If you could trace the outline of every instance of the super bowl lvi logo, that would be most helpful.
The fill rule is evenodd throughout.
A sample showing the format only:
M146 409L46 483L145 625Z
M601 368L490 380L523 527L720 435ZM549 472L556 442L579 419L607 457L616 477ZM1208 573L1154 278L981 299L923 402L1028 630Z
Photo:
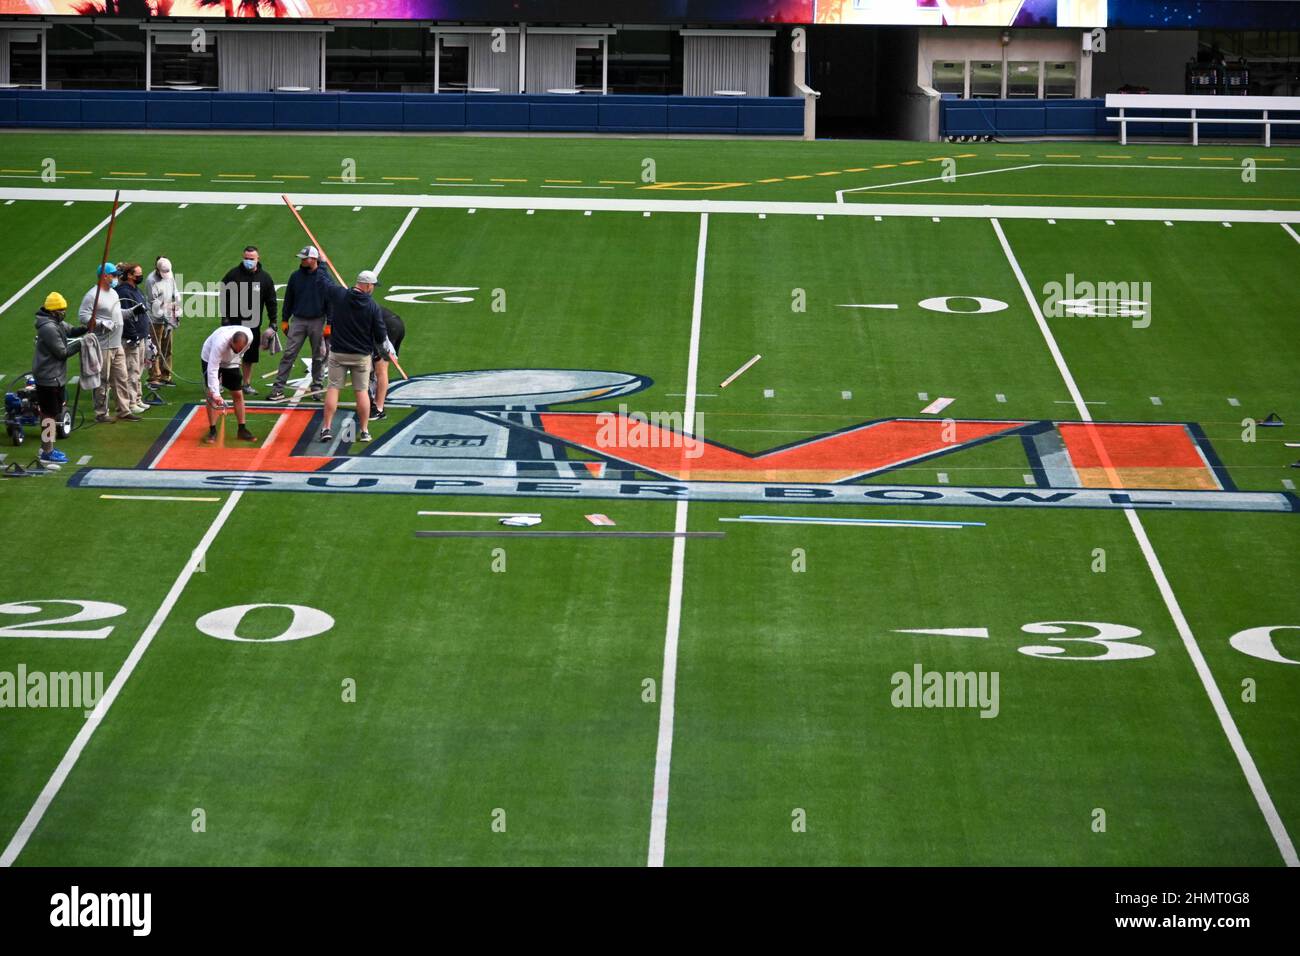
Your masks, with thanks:
M320 408L250 408L250 414L274 416L271 432L260 447L205 446L206 423L195 405L182 408L147 458L134 469L86 468L71 477L72 486L99 488L242 489L253 491L415 494L836 504L920 504L1001 507L1078 507L1296 512L1300 502L1293 493L1238 491L1198 424L1182 422L1093 422L1011 419L882 418L753 453L726 446L674 412L635 412L624 399L652 386L650 378L629 372L568 369L496 369L423 374L389 387L387 407L403 417L379 439L355 452L337 418L334 438L320 443ZM887 483L890 472L949 455L956 471L963 453L986 442L1012 442L1023 456L1026 485L977 487Z

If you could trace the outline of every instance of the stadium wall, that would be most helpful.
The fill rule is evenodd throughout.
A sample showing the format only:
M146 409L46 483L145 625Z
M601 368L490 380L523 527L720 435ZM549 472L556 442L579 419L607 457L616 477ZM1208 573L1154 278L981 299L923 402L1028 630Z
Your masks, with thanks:
M15 90L0 90L0 128L95 128L272 130L438 132L483 131L692 134L725 134L749 136L800 136L804 130L803 97L702 97L635 95L578 96L543 94L255 93L108 90L104 91Z

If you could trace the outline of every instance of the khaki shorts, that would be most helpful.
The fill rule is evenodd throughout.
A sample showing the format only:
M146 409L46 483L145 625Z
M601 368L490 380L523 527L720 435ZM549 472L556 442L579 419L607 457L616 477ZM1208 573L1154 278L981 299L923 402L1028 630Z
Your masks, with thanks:
M331 350L328 363L328 388L340 389L344 387L345 373L350 372L353 390L368 392L371 368L371 355L365 354L339 353Z

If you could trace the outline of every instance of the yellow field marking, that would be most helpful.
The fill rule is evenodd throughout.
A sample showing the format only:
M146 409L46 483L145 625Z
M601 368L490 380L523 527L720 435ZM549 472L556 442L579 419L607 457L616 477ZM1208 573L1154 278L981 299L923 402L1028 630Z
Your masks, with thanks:
M762 179L756 182L765 184L772 183L783 182L784 180L778 177L779 178Z
M959 154L954 158L974 158L978 156L978 154Z
M907 191L890 189L889 195L922 195L977 196L1008 198L1012 197L1029 198L1049 198L1058 199L1069 198L1092 199L1169 200L1180 201L1283 202L1294 203L1300 202L1300 197L1258 197L1198 196L1136 195L1110 194L1005 193L997 192L954 192L946 190Z
M1234 157L1199 157L1200 161L1227 161L1231 162L1236 160Z
M946 161L950 157L934 157L927 160L929 162L941 162Z
M1259 162L1269 162L1278 163L1285 162L1285 160L1280 158L1257 158L1256 161Z
M256 178L256 173L219 173L216 175L220 178Z
M108 175L117 176L147 176L148 172L120 171L110 171Z
M418 180L418 177L406 176L385 176L381 179L392 181L414 181Z
M181 172L168 172L163 175L170 177L198 177L203 175L199 173Z
M1182 161L1184 157L1178 156L1147 156L1147 160L1162 161Z
M1101 159L1123 159L1132 158L1130 154L1098 154L1096 158Z
M622 185L624 184L635 185L637 181L616 181L600 180L599 183L601 184L614 185Z
M849 168L842 171L848 173L858 173L868 171L868 167L859 167L855 168ZM760 180L761 183L765 180Z
M29 174L39 172L35 169L15 169L5 168L0 170L0 172L6 173Z
M898 165L906 166L917 165L922 164L922 161L918 160L914 160L910 161L903 161Z
M67 170L60 170L59 175L91 175L93 171ZM164 174L167 175L176 175L174 174Z
M581 184L583 180L561 179L546 179L543 181L547 183L570 184Z
M1029 158L1031 154L1023 154L1017 153L1013 154L1009 153L996 153L994 157L1003 158Z
M306 175L292 174L272 174L272 178L279 179L306 179L311 177Z
M1080 154L1045 154L1045 158L1081 158Z
M875 169L879 169L894 168L897 164L878 164L872 167Z
M523 183L528 181L527 179L511 178L493 178L489 181L495 182L508 183Z
M784 177L789 180L804 180L812 178L812 175L799 174L801 175L795 175Z
M735 188L751 184L747 182L713 182L681 181L679 182L664 182L638 187L643 190L707 191Z
M838 175L841 173L838 171L828 171L815 174L817 176L831 176Z

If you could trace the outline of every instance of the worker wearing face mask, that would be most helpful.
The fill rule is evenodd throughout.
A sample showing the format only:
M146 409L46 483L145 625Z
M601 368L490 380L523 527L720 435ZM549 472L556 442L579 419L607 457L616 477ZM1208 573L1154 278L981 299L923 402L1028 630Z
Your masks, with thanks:
M126 357L122 342L124 323L119 297L116 288L118 284L116 265L105 263L97 268L98 282L84 296L77 314L82 325L91 325L101 345L103 356L100 386L94 390L96 422L106 424L116 421L109 412L109 393L112 389L118 412L116 420L141 421L140 417L134 413L131 403L132 392L128 383Z
M278 300L274 281L260 263L260 253L255 245L245 246L241 263L230 270L221 281L220 310L222 325L240 325L249 331L251 342L242 354L242 390L245 395L257 394L251 382L252 371L259 357L259 333L264 309L272 326L278 319Z

